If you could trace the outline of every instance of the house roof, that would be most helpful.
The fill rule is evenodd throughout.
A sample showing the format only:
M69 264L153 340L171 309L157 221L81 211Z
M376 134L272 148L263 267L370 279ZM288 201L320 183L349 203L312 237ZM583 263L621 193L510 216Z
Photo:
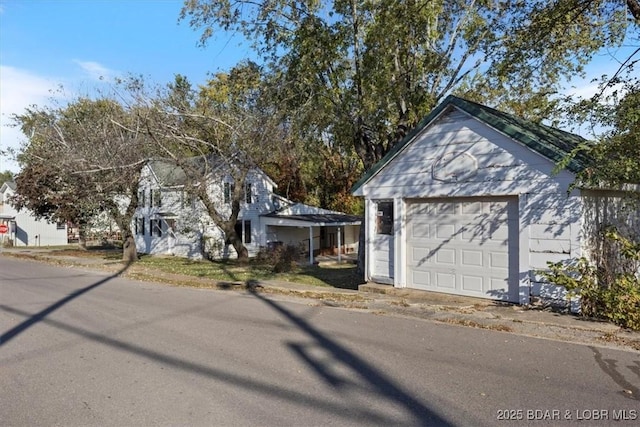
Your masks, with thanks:
M583 144L588 141L580 136L541 124L532 122L456 96L450 95L440 104L411 131L402 141L397 144L354 185L351 192L354 192L375 175L422 131L432 123L443 113L452 108L456 108L470 115L480 121L556 163L565 159L579 144ZM569 171L577 173L586 167L588 159L581 151L569 161L566 167Z
M150 160L148 165L161 186L169 187L185 185L187 182L187 178L183 169L175 165L163 160Z
M8 188L14 191L16 190L17 186L15 182L16 181L5 181L0 187L0 191L4 192L5 188Z
M155 176L159 184L163 187L176 187L186 185L189 181L184 169L170 161L161 159L153 159L148 162L148 165ZM203 157L200 156L187 159L196 169L203 173L208 169L212 170L224 165L222 161L214 158L206 161ZM259 173L275 187L277 186L273 180L263 171L258 168L253 169Z
M292 215L276 212L266 214L262 217L276 218L299 221L316 224L344 224L361 223L362 218L358 216L339 213L309 214L304 214Z

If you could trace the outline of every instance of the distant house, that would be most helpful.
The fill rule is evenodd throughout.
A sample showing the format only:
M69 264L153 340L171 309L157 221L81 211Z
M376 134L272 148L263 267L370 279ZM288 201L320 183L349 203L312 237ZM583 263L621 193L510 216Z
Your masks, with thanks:
M538 273L549 262L570 262L587 253L586 244L603 226L613 223L640 228L640 216L636 207L623 209L623 199L614 191L569 189L585 159L575 157L564 170L556 171L556 164L585 140L579 136L546 126L533 123L457 97L449 96L354 186L354 194L365 198L366 279L400 288L411 288L528 304L531 296L562 299L564 289L545 283Z
M9 181L2 184L0 188L0 224L7 224L9 231L4 236L0 235L0 239L4 239L5 244L10 243L16 246L41 246L64 245L68 243L67 228L66 223L53 223L40 219L36 219L32 213L26 210L17 211L10 203L10 199L16 190L16 183Z
M236 257L235 250L225 240L224 232L213 223L200 201L190 196L185 190L187 178L183 170L165 161L155 160L147 163L143 169L138 195L139 205L132 224L138 251L142 253L172 255L198 259L203 257L220 258ZM310 261L322 251L347 253L357 251L358 234L360 218L292 202L274 193L276 185L262 170L254 169L248 175L236 228L251 256L255 256L261 249L286 244L295 245L310 256ZM235 185L230 174L219 168L216 172L208 175L206 186L221 215L231 215L231 195Z

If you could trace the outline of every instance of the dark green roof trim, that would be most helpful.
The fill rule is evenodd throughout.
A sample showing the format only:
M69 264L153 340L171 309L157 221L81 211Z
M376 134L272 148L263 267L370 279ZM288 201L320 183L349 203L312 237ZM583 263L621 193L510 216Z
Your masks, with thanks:
M376 174L424 129L449 107L454 106L498 131L517 141L554 162L558 163L566 159L574 149L588 141L580 136L573 134L548 126L528 121L483 105L472 102L455 96L450 95L441 103L410 132L402 141L397 144L353 186L352 193L357 190ZM569 161L566 167L570 172L577 173L584 169L588 163L588 158L580 151L576 156Z

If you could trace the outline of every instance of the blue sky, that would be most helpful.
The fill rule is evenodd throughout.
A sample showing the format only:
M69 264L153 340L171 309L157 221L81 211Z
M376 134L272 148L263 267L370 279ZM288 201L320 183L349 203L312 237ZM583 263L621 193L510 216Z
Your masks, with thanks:
M0 86L1 104L0 149L18 146L23 137L18 130L7 127L9 115L22 112L29 105L46 103L51 95L50 91L62 85L66 92L83 92L102 84L100 78L106 79L129 74L142 75L150 81L162 84L172 81L175 74L184 74L194 83L204 83L208 73L228 69L241 60L251 56L251 52L242 38L229 35L210 41L205 49L198 46L199 32L190 28L187 21L177 22L183 1L179 0L0 0ZM5 156L0 156L0 172L7 169L17 172L17 165Z
M172 81L175 74L185 74L193 84L204 83L209 73L230 68L241 60L252 56L252 52L240 36L224 35L210 41L205 49L198 46L200 32L189 27L188 21L177 22L183 0L0 0L0 151L9 147L17 148L24 138L17 129L8 127L9 115L23 112L30 104L45 105L51 97L51 91L62 85L67 93L86 93L114 77L130 74L142 75L149 81L162 84ZM588 96L594 93L595 87L589 80L604 73L613 74L618 65L611 55L624 59L624 51L612 51L596 56L586 79L574 82L573 92ZM9 170L17 172L19 167L7 156L0 154L0 171Z

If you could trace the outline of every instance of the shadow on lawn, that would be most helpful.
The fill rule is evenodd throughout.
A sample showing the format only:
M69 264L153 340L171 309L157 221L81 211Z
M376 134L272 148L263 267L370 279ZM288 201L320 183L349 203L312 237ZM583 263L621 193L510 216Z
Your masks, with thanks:
M218 261L210 261L219 268L225 275L227 280L234 282L245 282L247 276L241 277L236 269L243 268L245 273L254 280L275 279L283 278L289 281L296 281L296 276L308 276L325 285L335 288L357 290L359 285L364 282L356 276L356 266L348 264L331 266L312 265L304 265L295 267L290 271L279 273L274 272L274 266L270 264L247 261L239 262L235 260L216 260Z
M301 273L313 277L331 287L343 289L357 290L360 284L365 283L356 276L356 266L350 266L344 267L340 266L333 267L317 266L305 266L301 268Z

